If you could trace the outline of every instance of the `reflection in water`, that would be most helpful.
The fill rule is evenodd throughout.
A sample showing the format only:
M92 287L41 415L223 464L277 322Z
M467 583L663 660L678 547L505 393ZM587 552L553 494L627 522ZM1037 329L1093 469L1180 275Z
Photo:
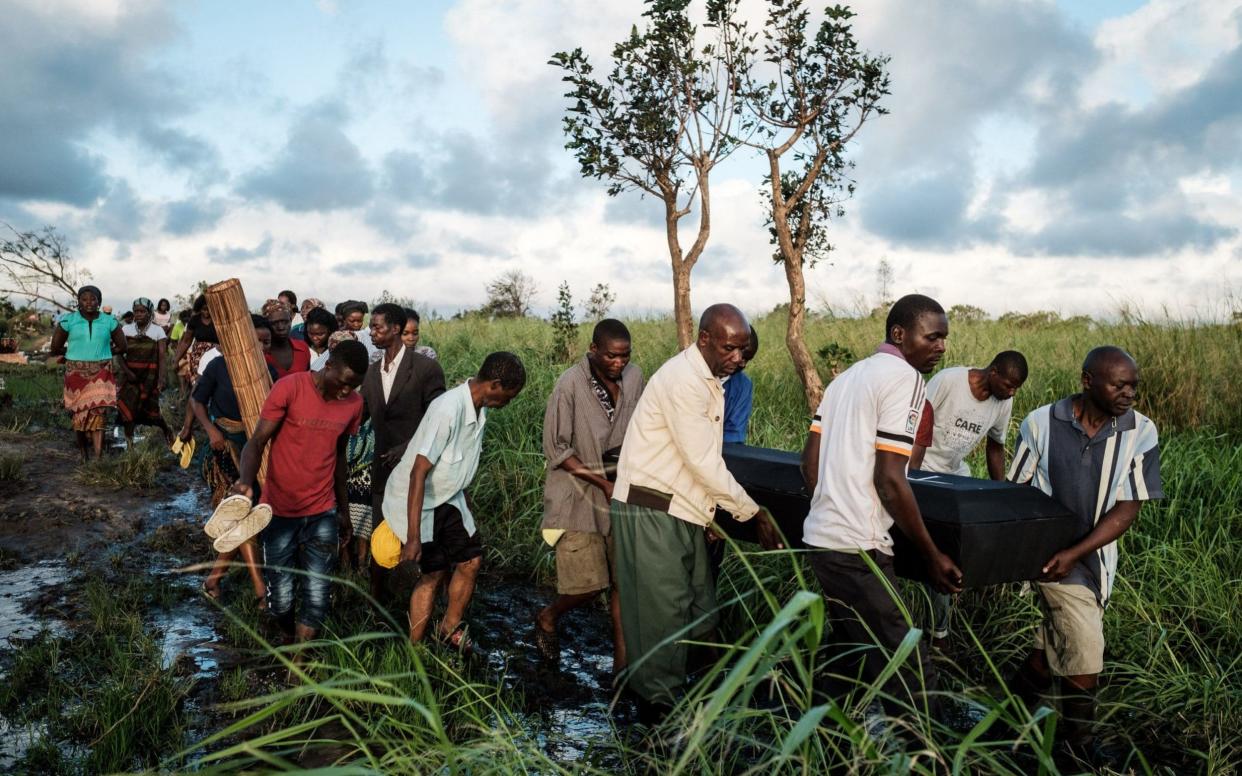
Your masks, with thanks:
M30 639L45 629L55 633L63 633L64 625L61 621L46 618L28 610L38 596L61 584L67 579L69 572L61 560L45 560L33 565L6 572L0 572L0 648L8 646L7 641L15 639Z

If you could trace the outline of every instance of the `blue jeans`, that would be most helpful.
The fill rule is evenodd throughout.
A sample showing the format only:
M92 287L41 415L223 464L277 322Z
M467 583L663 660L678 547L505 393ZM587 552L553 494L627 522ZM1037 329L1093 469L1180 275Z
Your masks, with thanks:
M269 609L286 630L291 630L294 617L295 584L300 590L300 604L296 619L297 623L316 629L322 626L330 604L330 575L335 568L338 556L338 524L335 510L305 517L288 517L274 516L261 535Z

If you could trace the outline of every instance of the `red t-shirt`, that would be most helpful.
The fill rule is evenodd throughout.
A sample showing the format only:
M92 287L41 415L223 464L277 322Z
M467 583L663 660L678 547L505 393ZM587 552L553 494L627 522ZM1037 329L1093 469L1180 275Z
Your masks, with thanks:
M290 344L293 350L293 356L290 369L284 370L278 365L272 353L264 353L267 363L276 370L278 379L294 373L308 372L311 360L309 348L305 341L290 339Z
M354 391L345 399L326 401L316 387L312 373L302 372L277 380L263 405L260 418L282 423L270 445L266 483L263 487L261 501L270 505L274 514L284 517L305 517L329 511L335 507L334 478L337 442L341 436L356 433L360 425L363 406L362 397Z

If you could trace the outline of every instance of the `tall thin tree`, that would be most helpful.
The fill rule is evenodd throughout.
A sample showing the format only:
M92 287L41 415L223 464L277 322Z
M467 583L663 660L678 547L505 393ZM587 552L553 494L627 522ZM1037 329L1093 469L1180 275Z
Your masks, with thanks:
M673 277L675 317L680 347L689 346L694 334L691 308L690 275L706 246L711 232L711 171L739 145L734 133L740 119L737 86L744 79L739 70L751 61L753 38L734 17L738 0L708 0L705 24L710 40L702 42L688 12L689 0L648 0L643 15L648 25L641 31L636 27L612 51L610 72L600 81L582 49L554 54L550 63L562 69L571 90L564 95L571 101L562 124L583 176L609 181L609 196L636 189L661 201ZM694 213L698 221L689 247L683 247L682 220Z
M784 267L790 297L786 343L812 412L821 398L823 385L805 342L806 294L804 267L813 265L832 249L828 233L830 219L845 214L841 203L853 194L855 183L846 176L853 165L845 156L846 147L870 118L887 112L879 103L889 92L888 58L862 53L850 25L855 13L843 6L828 7L817 27L809 34L810 14L803 0L770 0L762 36L762 66L740 71L749 78L740 91L748 122L756 129L754 137L744 142L760 150L768 164L764 195L768 205L769 227L776 250L773 258Z

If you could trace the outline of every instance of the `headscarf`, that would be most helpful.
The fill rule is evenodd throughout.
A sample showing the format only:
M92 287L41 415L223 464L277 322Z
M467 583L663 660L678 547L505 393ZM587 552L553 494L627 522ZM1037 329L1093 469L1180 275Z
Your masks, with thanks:
M145 297L139 297L134 300L130 308L141 306L149 312L154 312L155 309L150 299Z
M261 309L261 313L264 317L268 317L273 312L281 311L292 316L292 311L289 305L282 300L273 298L265 301Z
M77 292L76 298L80 298L85 292L93 292L96 296L100 303L102 303L102 295L98 287L89 284L81 287Z
M325 308L325 304L318 298L308 298L303 300L300 310L300 313L304 319L310 310L318 308Z
M348 340L357 341L357 335L351 330L344 329L334 332L329 336L328 345L330 351L340 342Z

